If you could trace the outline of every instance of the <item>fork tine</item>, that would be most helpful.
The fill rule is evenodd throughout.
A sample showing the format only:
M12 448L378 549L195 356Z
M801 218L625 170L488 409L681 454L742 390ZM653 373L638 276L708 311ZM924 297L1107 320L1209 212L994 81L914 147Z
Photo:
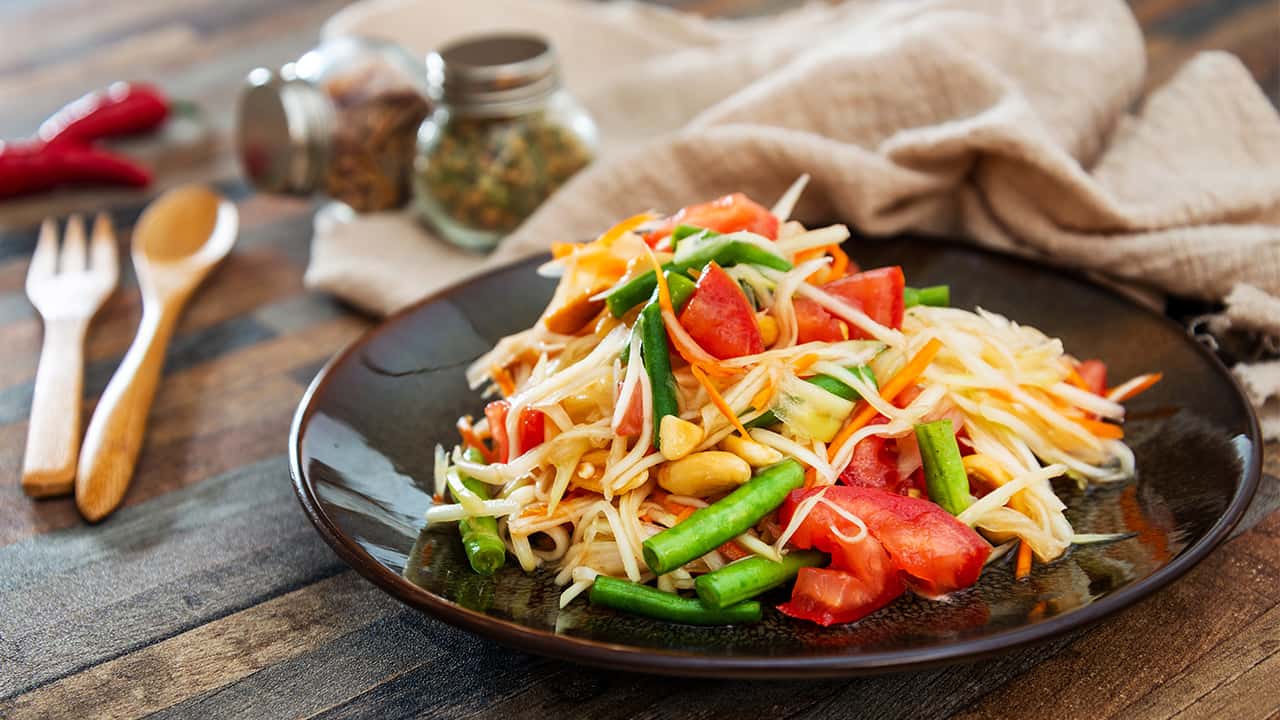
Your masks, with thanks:
M28 281L32 282L50 277L55 273L58 251L58 242L57 227L53 218L46 218L41 226L35 251L30 264L28 274Z
M105 213L99 213L95 219L92 235L91 244L90 270L94 272L111 278L113 285L118 276L118 263L116 238L110 217Z
M86 248L85 229L82 215L72 214L68 221L64 233L62 250L59 260L59 273L85 271L86 263Z

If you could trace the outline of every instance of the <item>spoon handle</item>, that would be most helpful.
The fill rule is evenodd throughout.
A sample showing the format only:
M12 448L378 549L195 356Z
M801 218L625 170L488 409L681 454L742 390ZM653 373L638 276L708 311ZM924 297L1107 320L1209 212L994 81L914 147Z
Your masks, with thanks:
M149 412L164 363L166 349L176 321L181 303L150 304L146 302L137 336L107 386L93 414L82 445L75 488L76 501L81 514L89 521L96 522L112 512L121 502L131 480L142 442Z

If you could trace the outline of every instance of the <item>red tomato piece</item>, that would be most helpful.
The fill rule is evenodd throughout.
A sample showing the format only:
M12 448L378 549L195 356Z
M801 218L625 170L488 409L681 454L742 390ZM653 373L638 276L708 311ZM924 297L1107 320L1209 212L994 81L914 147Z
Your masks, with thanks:
M792 491L779 514L783 523L788 522L798 504L811 495L825 490L825 498L863 521L872 537L879 541L909 585L924 596L936 596L971 586L978 578L992 547L975 532L931 501L903 496L877 489L836 485L831 487ZM808 533L796 533L791 542L817 542L823 537L841 539L836 533L851 535L857 530L854 525L820 503L810 512L802 526Z
M793 302L798 326L797 344L817 341L826 342L838 342L848 338L848 330L846 324L841 320L835 317L815 302L806 298L795 298Z
M1081 362L1077 367L1077 372L1084 381L1090 391L1098 395L1105 395L1107 383L1107 366L1102 360L1092 359Z
M791 617L811 621L823 626L857 621L887 605L903 593L904 587L894 572L864 577L857 572L828 568L807 567L799 570L790 601L776 607L779 611ZM872 546L875 541L867 537L860 545ZM876 550L883 555L884 551L876 544Z
M845 539L856 531L848 521L841 518L824 505L817 505L789 542L797 547L818 549L831 554L832 560L829 568L803 568L798 575L790 601L777 607L781 612L795 618L809 620L824 626L856 621L885 606L905 591L891 557L874 537L867 535L852 544ZM795 508L784 505L782 520L788 521Z
M722 233L749 231L773 240L777 238L779 223L777 218L767 209L740 193L733 193L709 202L693 205L683 208L645 236L646 242L653 246L666 237L680 224L692 225Z
M488 403L485 408L485 414L488 420L499 462L508 462L511 458L511 447L506 426L506 420L511 406L505 399ZM519 444L518 453L523 453L542 443L545 437L545 415L541 411L527 407L522 410L517 426Z
M711 262L699 279L694 293L680 314L679 321L692 338L711 355L723 359L759 353L765 349L751 303L739 286L717 263Z
M905 285L905 278L900 266L889 266L861 272L823 285L823 290L840 298L853 307L860 309L872 319L881 324L895 329L901 327L904 310L903 290ZM850 326L850 339L865 339L869 337L858 328Z
M903 478L898 470L899 454L896 441L891 438L876 436L868 436L856 445L850 462L840 474L839 481L847 485L882 489L893 493L905 495L910 486L910 478Z
M634 391L628 401L628 405L619 425L615 430L620 436L637 436L642 432L644 419L642 389L639 383L636 383ZM618 393L621 394L622 382L618 383Z

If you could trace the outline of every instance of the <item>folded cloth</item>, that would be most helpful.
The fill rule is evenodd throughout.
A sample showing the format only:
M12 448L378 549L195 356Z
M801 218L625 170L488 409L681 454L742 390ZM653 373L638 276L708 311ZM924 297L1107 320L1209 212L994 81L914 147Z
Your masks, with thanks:
M465 255L432 237L404 213L317 224L307 282L375 313L385 313L491 266L544 250L552 241L583 240L620 218L645 209L670 210L739 189L767 204L802 172L814 178L795 214L800 220L843 218L865 234L942 233L1078 267L1159 291L1217 301L1241 284L1272 304L1280 297L1280 117L1234 55L1202 52L1135 110L1145 71L1144 45L1135 19L1121 0L926 0L810 6L769 18L720 22L637 4L587 4L571 0L515 1L366 0L334 16L324 33L388 37L420 53L468 32L523 28L548 35L560 53L566 83L596 117L606 144L601 159L566 185L489 257ZM1258 331L1280 335L1280 317L1263 313ZM1259 405L1280 397L1280 388L1260 384Z

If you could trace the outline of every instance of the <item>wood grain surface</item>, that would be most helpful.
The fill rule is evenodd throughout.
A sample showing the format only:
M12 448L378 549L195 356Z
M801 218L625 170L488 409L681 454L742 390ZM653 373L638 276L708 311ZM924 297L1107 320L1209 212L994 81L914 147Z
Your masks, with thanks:
M0 482L0 717L464 717L714 717L726 715L897 718L965 717L1068 718L1266 717L1280 715L1280 513L1280 481L1270 477L1235 538L1166 590L1088 631L977 664L847 681L743 682L672 679L594 670L505 650L405 608L349 571L314 532L292 496L284 453L290 417L307 383L326 358L369 326L368 320L302 287L313 206L308 202L252 195L238 179L228 151L232 103L247 69L292 60L312 45L321 22L344 3L337 0L176 0L160 3L119 0L11 0L0 5L0 138L24 135L66 100L120 78L145 79L201 104L202 113L168 128L162 140L122 145L154 165L160 181L147 193L111 190L65 192L0 205L0 459L9 482ZM197 292L174 333L135 477L121 510L99 526L84 525L70 499L34 501L22 495L19 479L42 330L22 288L41 217L107 209L120 230L121 258L142 205L160 189L195 180L213 182L239 205L242 229L236 249ZM1240 55L1271 99L1280 103L1280 8L1274 0L1131 0L1148 37L1149 84L1158 84L1194 52L1217 47ZM120 284L88 330L82 415L86 419L133 338L141 311L136 278L126 262ZM796 4L791 0L683 0L671 3L711 15L762 14ZM1265 458L1270 476L1280 470L1274 445Z

